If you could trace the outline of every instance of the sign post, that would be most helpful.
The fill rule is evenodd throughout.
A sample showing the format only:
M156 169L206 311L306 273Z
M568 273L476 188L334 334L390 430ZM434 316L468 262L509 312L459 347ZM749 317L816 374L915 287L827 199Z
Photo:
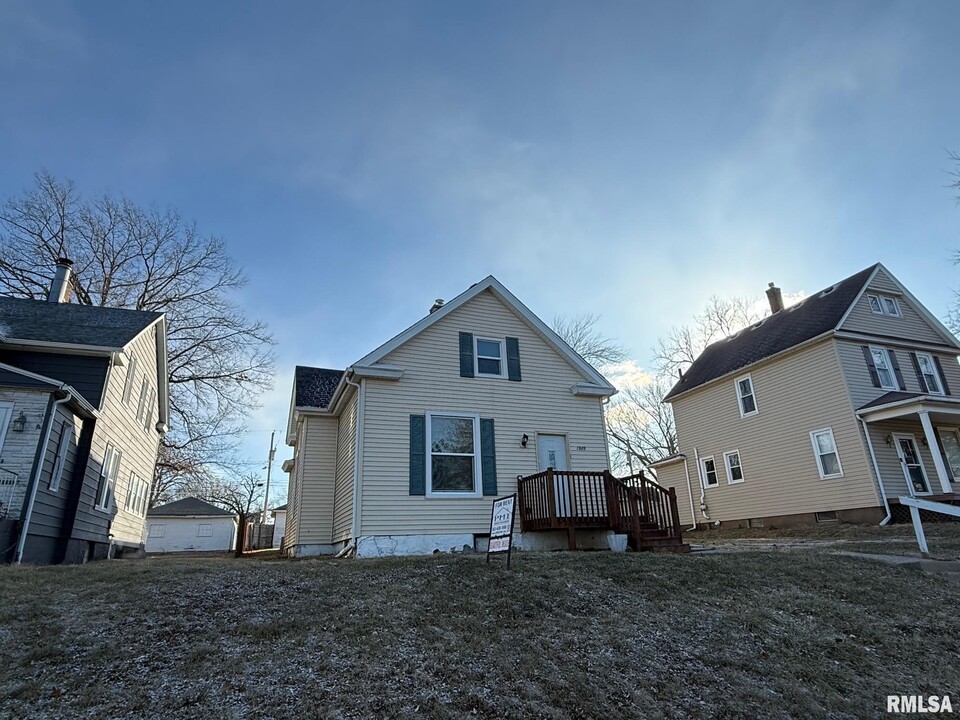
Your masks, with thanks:
M509 570L512 547L512 536L517 495L515 494L494 501L491 514L490 535L486 560L488 564L492 554L507 553L507 566Z

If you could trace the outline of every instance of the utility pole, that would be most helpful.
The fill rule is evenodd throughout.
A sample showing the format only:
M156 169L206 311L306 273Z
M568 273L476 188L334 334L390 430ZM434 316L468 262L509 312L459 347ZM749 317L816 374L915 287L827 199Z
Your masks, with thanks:
M267 472L266 479L264 503L263 509L262 524L266 524L268 517L268 510L270 483L272 466L274 462L276 448L274 444L275 431L271 431L270 448L268 455L268 463L266 468Z

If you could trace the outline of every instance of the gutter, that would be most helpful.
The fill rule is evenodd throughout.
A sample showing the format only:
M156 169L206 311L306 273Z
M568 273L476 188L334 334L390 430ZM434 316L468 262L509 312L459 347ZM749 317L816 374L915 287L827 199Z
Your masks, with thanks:
M692 492L692 489L687 459L685 454L683 460L686 480L691 511L691 517L693 524L689 531L693 531L697 529L698 525L696 519L696 514Z
M46 456L55 416L58 407L69 402L73 397L72 392L68 390L69 386L64 384L59 389L67 393L65 397L53 402L49 409L46 421L46 427L41 445L41 450L37 464L34 470L30 494L17 546L15 564L21 564L30 522L44 463Z
M358 389L356 425L355 429L353 505L351 527L352 545L358 541L360 529L360 518L361 488L363 427L365 392L365 383L362 377L358 384L349 379L346 372L342 378L349 385Z
M880 521L879 525L884 526L889 522L892 516L879 468L867 423L863 418L858 418L862 426L867 442L882 501L886 511L886 516Z
M707 520L711 519L707 512L707 507L705 501L705 484L701 475L701 466L698 449L694 447L695 458L697 465L697 472L700 483L701 490L700 493L700 511L702 516Z

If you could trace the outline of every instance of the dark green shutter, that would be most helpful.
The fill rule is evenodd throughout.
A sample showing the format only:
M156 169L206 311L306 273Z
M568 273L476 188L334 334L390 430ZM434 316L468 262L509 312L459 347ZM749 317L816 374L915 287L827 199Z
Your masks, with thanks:
M922 373L916 353L910 353L911 358L921 391L923 393L928 393L928 388Z
M421 415L410 415L409 476L409 495L425 495L425 479L426 475L425 456L425 417Z
M474 377L474 349L473 336L471 333L459 332L460 377Z
M480 426L481 458L483 496L497 496L497 479L494 423L494 419L480 419Z
M869 346L861 346L862 350L868 369L873 387L881 387L878 373Z
M508 378L511 381L521 381L521 373L519 349L519 343L518 338L506 337L506 347Z
M944 372L940 360L940 358L936 356L932 356L938 372L944 393L946 395L952 395Z
M906 390L906 386L904 380L897 358L895 351L891 350L887 350L887 353L891 361L899 390L904 391Z

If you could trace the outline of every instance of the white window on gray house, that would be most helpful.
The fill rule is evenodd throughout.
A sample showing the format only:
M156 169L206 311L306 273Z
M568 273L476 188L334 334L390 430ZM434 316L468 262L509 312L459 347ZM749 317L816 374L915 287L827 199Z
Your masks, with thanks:
M479 445L479 419L478 415L447 413L436 413L426 415L426 437L429 460L427 465L426 496L463 497L477 497L481 495L478 449Z
M739 450L724 453L724 458L728 482L728 484L736 484L744 481L743 471L740 457Z
M135 357L131 357L126 376L122 396L123 405L129 405L130 400L135 380L137 365L137 358Z
M821 478L842 477L842 468L833 433L831 427L821 430L810 432L811 440L819 472Z
M477 376L486 377L505 377L504 366L504 340L475 337L475 372Z
M198 523L198 528L197 537L211 537L213 533L212 532L212 524L208 523Z
M150 386L147 377L144 376L141 386L139 401L136 415L137 421L142 422L144 413L147 408L148 397L150 390Z
M939 373L934 362L933 358L930 354L917 352L916 355L919 370L927 389L927 393L940 395L945 394L940 380Z
M895 390L899 389L890 358L889 353L886 349L872 346L869 347L870 351L880 384L883 389Z
M121 452L115 449L113 445L107 444L100 473L96 504L96 508L108 512L113 509L113 498L116 485L121 457Z
M871 311L875 314L887 315L898 318L901 314L898 301L895 297L878 294L868 294L867 296Z
M703 476L703 482L706 487L713 487L719 484L717 472L713 456L707 457L701 459L701 463Z
M741 417L750 416L758 412L751 375L747 375L739 378L735 381Z
M148 529L148 537L153 538L163 538L165 533L165 523L150 523Z
M55 461L49 483L49 490L52 492L58 492L60 488L63 472L73 433L72 424L66 421L61 424L61 430L58 442Z

